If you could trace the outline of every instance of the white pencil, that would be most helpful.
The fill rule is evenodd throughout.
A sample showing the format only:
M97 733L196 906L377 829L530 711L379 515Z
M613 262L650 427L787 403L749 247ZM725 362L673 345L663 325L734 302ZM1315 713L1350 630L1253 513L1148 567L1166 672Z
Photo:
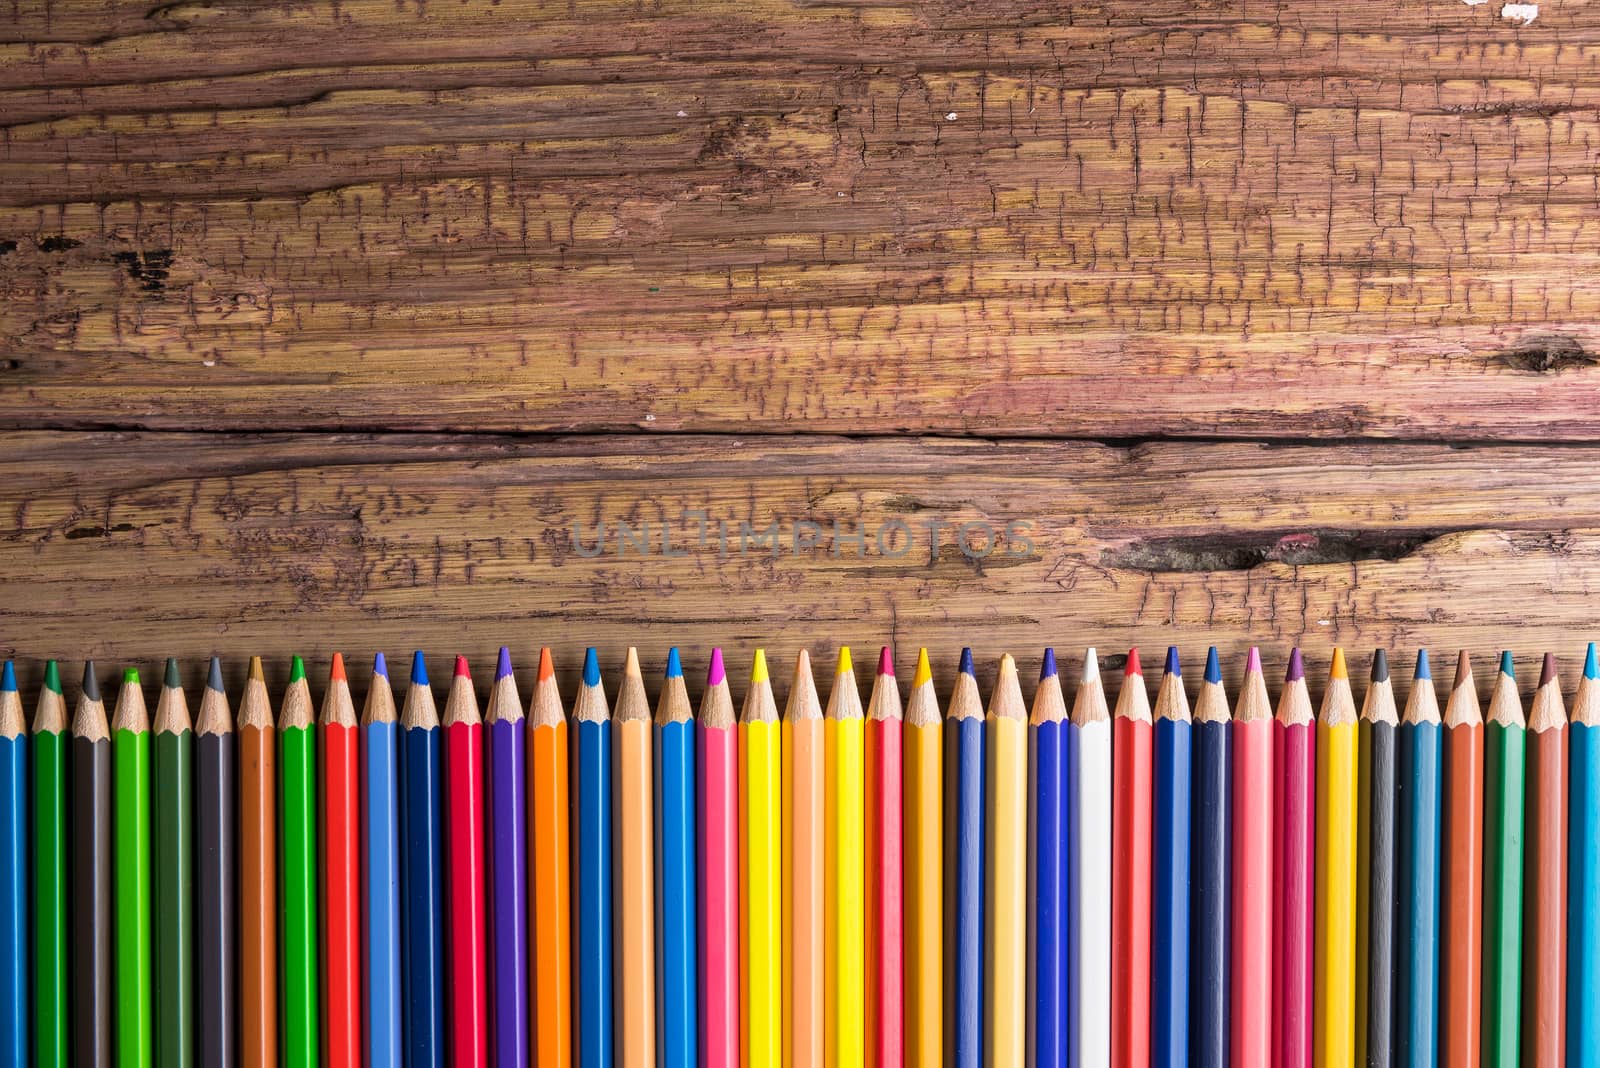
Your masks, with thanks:
M1111 987L1112 757L1110 717L1093 647L1087 653L1071 716L1069 778L1075 796L1069 807L1074 823L1070 836L1074 876L1069 891L1069 929L1075 933L1069 997L1076 1001L1078 1026L1071 1040L1076 1044L1074 1063L1082 1065L1110 1064Z

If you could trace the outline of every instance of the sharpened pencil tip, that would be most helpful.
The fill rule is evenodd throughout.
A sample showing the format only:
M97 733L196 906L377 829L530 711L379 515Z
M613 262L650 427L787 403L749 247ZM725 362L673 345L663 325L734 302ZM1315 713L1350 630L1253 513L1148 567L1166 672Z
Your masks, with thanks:
M1330 679L1348 679L1348 669L1342 647L1335 646L1330 666Z
M1389 677L1389 669L1387 661L1386 651L1382 649L1376 649L1373 655L1370 678L1373 683L1388 681Z
M124 670L122 681L124 685L134 685L136 686L140 684L140 676L137 667L129 667Z
M0 671L0 692L18 692L13 663L9 658Z
M720 647L713 647L710 664L708 669L707 686L715 686L724 682L726 675L723 655Z
M412 685L428 686L429 682L424 655L421 650L416 650L413 657L411 675L411 681Z
M1058 673L1056 660L1053 648L1047 647L1044 651L1040 674L1040 680L1055 677Z
M1597 649L1595 643L1591 642L1587 646L1584 670L1584 677L1590 679L1600 679L1600 660L1597 660Z
M387 679L388 675L386 659L382 652L377 652L374 657L373 670L373 674Z
M1166 660L1163 673L1181 677L1181 669L1178 648L1175 646L1169 646L1166 655Z
M1080 683L1086 684L1098 680L1099 674L1097 654L1094 646L1086 649L1081 675Z
M455 660L453 673L454 677L470 677L470 671L466 656L458 654Z
M600 681L600 672L596 647L587 647L585 654L582 676L584 685L592 687L599 685Z
M682 676L680 653L677 647L670 647L668 654L665 674L666 678L677 678Z
M509 649L502 646L499 650L495 678L497 682L512 675L513 671Z
M1510 650L1504 650L1501 655L1499 667L1500 673L1505 675L1510 678L1515 678L1514 665L1514 659Z
M541 647L537 676L538 681L545 681L553 677L553 665L549 647Z
M1299 648L1295 647L1291 651L1285 677L1286 682L1302 681L1305 674L1302 654Z
M44 686L51 692L60 695L63 691L57 661L53 659L46 663Z
M249 679L264 684L265 682L263 666L260 656L252 656L249 665Z
M972 652L970 648L963 648L960 657L958 672L969 675L975 675L975 670L973 660Z
M1459 650L1455 676L1451 688L1459 687L1471 675L1470 659L1466 649Z
M177 659L170 657L165 661L163 687L169 689L176 689L181 688L181 678Z
M330 681L347 681L346 669L341 652L333 652L330 666Z
M1218 652L1215 646L1210 646L1208 650L1204 678L1207 683L1217 684L1221 682L1220 662Z
M753 685L769 681L770 677L764 649L757 648L754 655L750 680Z
M1420 680L1431 680L1431 669L1426 648L1419 648L1414 673L1414 678Z
M1552 682L1556 676L1555 658L1553 654L1546 652L1544 656L1541 668L1541 673L1538 685L1542 687Z
M223 680L220 658L212 655L208 666L207 687L214 692L221 693L226 692Z
M1142 675L1142 672L1138 649L1135 647L1130 649L1125 666L1125 677L1137 675Z
M94 662L90 660L85 663L81 686L84 697L91 701L100 701L101 699Z
M883 646L880 651L877 674L881 676L894 677L893 655L889 646Z
M1262 667L1258 647L1251 646L1247 658L1246 673L1258 673L1262 671Z
M304 663L302 657L298 655L293 655L291 663L291 669L289 681L292 685L295 682L304 680L306 676Z
M842 675L848 673L853 673L853 664L850 650L848 646L841 646L840 649L836 669L836 675Z
M917 665L913 681L913 687L919 687L931 681L931 669L926 648L920 648Z

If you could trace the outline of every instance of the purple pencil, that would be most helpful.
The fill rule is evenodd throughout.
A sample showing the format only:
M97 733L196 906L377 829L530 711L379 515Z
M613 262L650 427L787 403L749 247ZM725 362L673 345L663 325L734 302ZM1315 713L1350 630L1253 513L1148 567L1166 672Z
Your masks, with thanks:
M524 714L506 647L500 649L494 685L485 718L487 752L488 822L490 885L489 932L491 975L490 1028L492 1064L521 1066L529 1062L526 841Z

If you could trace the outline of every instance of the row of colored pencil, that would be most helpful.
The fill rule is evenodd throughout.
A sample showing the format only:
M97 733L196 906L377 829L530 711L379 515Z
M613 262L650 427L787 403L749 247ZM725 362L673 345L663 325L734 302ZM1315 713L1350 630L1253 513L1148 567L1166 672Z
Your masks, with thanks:
M341 656L334 655L319 715L298 657L275 716L258 658L234 717L215 658L194 720L172 660L150 717L137 670L127 669L109 720L91 663L70 723L57 665L49 663L30 732L9 661L0 677L0 1068L16 1065L665 1065L1408 1065L1600 1065L1600 664L1591 645L1569 718L1549 655L1525 719L1509 653L1502 657L1485 717L1463 653L1441 715L1426 651L1419 654L1403 712L1379 651L1358 713L1343 653L1335 649L1319 714L1296 649L1274 710L1255 650L1231 712L1214 649L1192 706L1172 649L1151 707L1136 649L1111 712L1093 649L1086 655L1070 711L1053 652L1046 650L1030 713L1012 657L1003 657L986 712L965 650L942 716L925 650L903 704L887 648L864 711L848 649L843 649L825 710L802 652L780 717L766 658L758 649L738 714L719 649L696 715L674 649L653 714L636 654L629 650L613 712L592 650L569 718L545 649L526 716L506 649L484 710L459 657L441 717L419 652L398 714L381 654L358 717Z

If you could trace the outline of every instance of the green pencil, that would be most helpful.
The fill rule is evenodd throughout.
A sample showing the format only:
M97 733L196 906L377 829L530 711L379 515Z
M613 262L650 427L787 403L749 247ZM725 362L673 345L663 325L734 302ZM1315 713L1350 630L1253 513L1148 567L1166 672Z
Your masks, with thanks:
M280 785L279 812L281 933L280 948L280 981L282 992L282 1065L286 1068L311 1068L319 1063L316 854L316 780L314 738L314 714L302 659L295 655L278 725Z
M194 1063L194 933L192 809L194 805L193 730L176 660L169 658L153 724L153 833L155 1004L155 1060L165 1068L190 1068Z
M51 659L46 666L44 683L36 708L32 734L34 831L33 847L34 939L34 1068L65 1068L68 1052L66 897L65 772L66 711L57 662Z
M1485 818L1483 890L1482 1062L1485 1068L1515 1067L1519 1062L1526 737L1525 723L1509 651L1503 654L1485 725Z
M152 1062L150 825L150 754L149 719L136 668L127 668L112 720L112 787L114 1046L118 1068L150 1068Z

